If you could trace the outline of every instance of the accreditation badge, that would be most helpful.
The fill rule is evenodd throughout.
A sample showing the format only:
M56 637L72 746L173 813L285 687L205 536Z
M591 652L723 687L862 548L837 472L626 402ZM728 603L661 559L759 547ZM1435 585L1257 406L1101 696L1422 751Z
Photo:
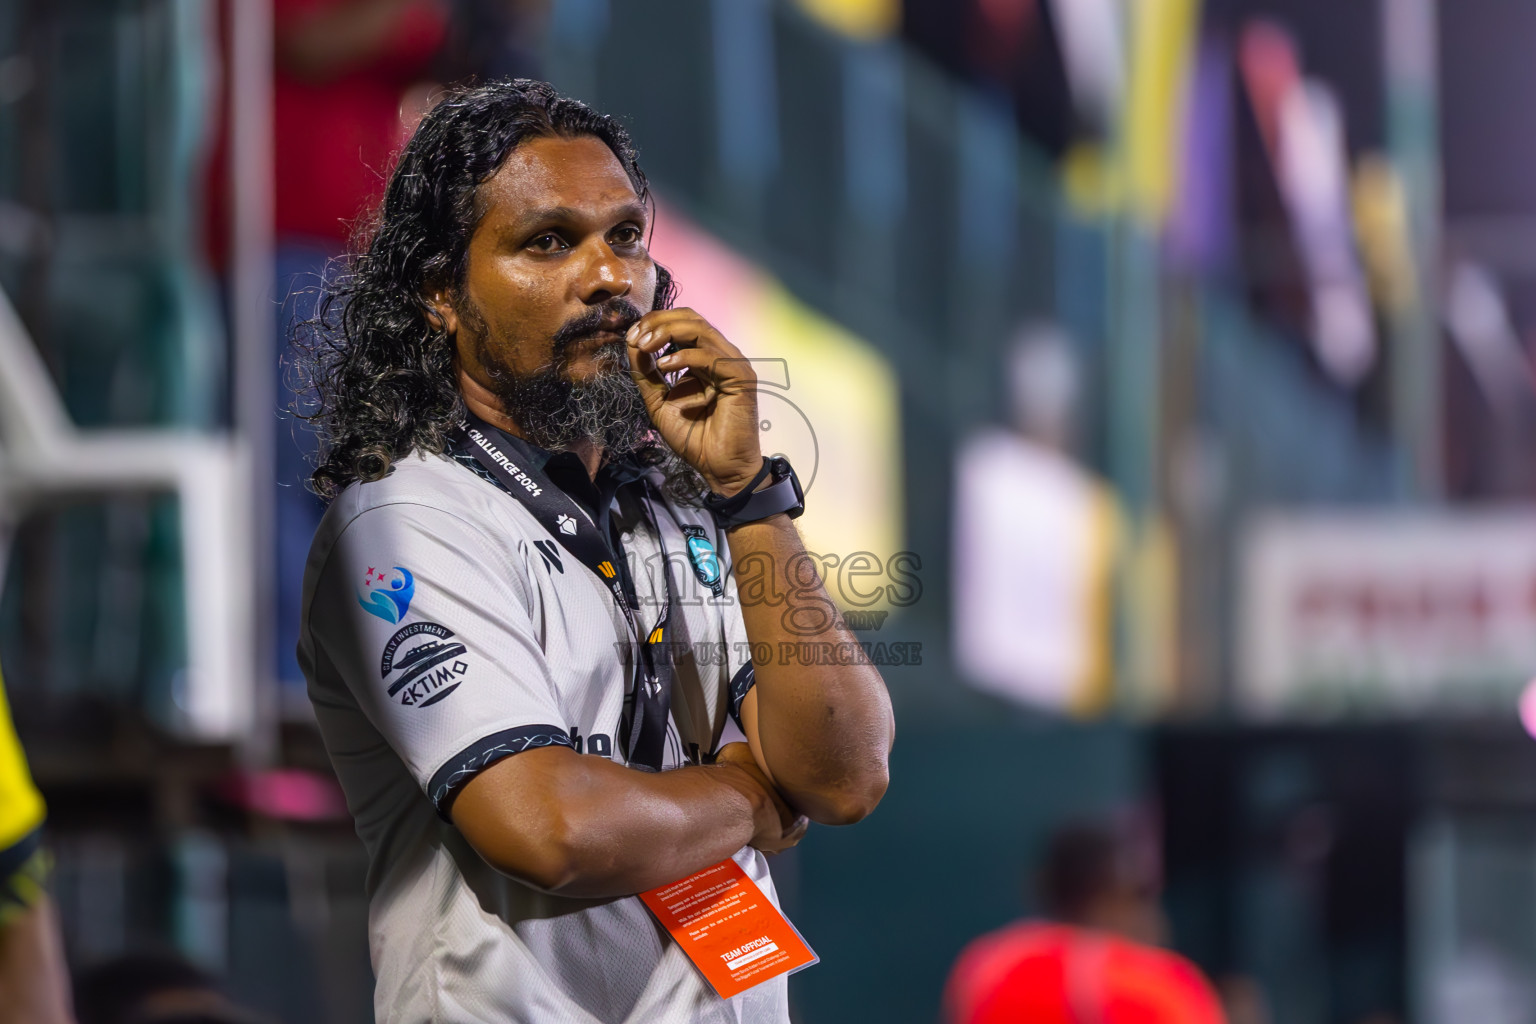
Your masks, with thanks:
M641 893L642 900L722 998L728 998L777 977L798 971L820 961L792 924L732 858L676 882Z

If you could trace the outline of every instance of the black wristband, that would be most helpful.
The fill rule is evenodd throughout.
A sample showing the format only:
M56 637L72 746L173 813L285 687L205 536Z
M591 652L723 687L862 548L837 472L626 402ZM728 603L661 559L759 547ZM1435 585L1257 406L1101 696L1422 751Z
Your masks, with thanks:
M720 525L727 529L783 512L796 519L804 510L803 493L792 466L782 456L764 457L762 466L749 484L730 497L709 493L702 502L713 514ZM775 479L772 485L760 491L755 489L770 475Z
M720 516L729 517L733 516L745 506L763 480L769 476L773 469L772 460L765 456L758 471L751 481L734 494L728 497L721 496L711 491L705 501L706 506Z

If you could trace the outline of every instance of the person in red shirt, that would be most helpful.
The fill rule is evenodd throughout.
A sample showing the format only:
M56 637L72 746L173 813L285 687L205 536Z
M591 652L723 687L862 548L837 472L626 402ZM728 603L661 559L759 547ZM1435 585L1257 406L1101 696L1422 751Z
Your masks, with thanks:
M274 79L274 111L276 229L280 242L303 241L320 243L335 253L344 250L357 217L380 197L392 157L413 125L402 122L402 101L411 88L429 78L434 60L446 37L449 11L443 0L274 0L276 67Z
M1215 992L1196 966L1176 954L1156 947L1165 939L1166 927L1159 904L1156 858L1147 847L1115 829L1075 825L1058 833L1049 845L1040 877L1040 895L1049 920L1024 920L977 939L964 949L950 973L944 997L946 1021L956 1024L1226 1024Z

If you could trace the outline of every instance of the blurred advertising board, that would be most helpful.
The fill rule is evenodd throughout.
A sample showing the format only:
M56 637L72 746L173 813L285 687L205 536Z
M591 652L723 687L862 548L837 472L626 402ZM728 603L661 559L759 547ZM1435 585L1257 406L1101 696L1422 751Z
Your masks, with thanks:
M1355 713L1413 714L1418 712L1513 713L1520 691L1536 672L1536 512L1383 513L1265 514L1249 525L1242 547L1237 708L1256 717L1313 717Z

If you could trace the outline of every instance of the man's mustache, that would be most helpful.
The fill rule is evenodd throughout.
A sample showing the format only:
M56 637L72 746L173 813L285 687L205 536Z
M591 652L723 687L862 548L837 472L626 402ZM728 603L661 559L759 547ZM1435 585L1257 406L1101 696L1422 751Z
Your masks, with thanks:
M600 330L613 330L623 334L642 317L641 311L627 299L618 297L593 307L562 325L553 336L553 353L557 359L574 343Z

